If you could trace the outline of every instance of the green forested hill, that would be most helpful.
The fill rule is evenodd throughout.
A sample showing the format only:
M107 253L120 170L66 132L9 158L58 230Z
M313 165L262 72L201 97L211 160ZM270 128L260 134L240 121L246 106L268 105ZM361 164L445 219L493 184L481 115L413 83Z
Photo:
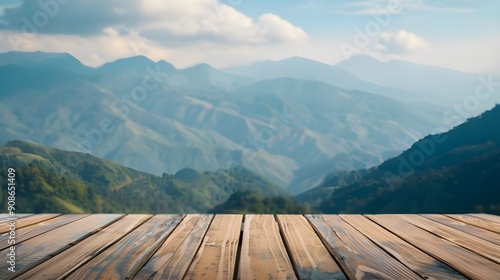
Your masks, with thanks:
M500 214L500 200L498 194L500 190L500 104L494 108L456 127L448 132L436 135L430 135L418 141L409 149L397 157L388 160L377 167L359 172L350 172L340 176L332 176L320 186L307 193L298 196L295 200L312 202L316 208L325 213L455 213L482 212Z
M287 197L282 196L266 197L258 193L247 191L233 193L227 201L208 211L211 213L258 213L281 214L301 214L314 213L315 211L308 206L298 203Z
M401 180L389 184L386 178L374 179L365 179L341 188L335 191L318 205L319 210L326 213L467 213L476 212L500 214L500 200L498 195L500 188L500 149L485 155L475 157L454 165L433 169L426 172L415 172Z
M175 174L165 174L161 177L138 171L86 154L59 150L21 141L11 141L0 148L1 181L5 182L8 167L14 167L16 171L16 194L17 212L55 212L70 213L93 212L161 213L176 212L205 212L226 201L232 193L239 191L250 191L260 193L266 196L287 195L286 191L279 186L240 167L212 172L200 172L188 169L182 170ZM3 188L0 193L4 202L6 194Z

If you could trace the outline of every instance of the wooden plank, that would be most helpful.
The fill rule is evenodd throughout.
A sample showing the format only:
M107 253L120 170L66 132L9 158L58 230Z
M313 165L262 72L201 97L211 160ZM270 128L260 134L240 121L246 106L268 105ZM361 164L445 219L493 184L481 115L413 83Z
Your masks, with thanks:
M100 254L70 274L66 279L131 279L137 272L147 261L165 240L182 219L182 215L156 215L116 243Z
M420 275L423 279L467 279L453 269L432 257L428 255L412 245L401 239L372 221L361 215L341 215L339 216L367 237L376 244L402 263Z
M399 217L423 229L465 248L500 264L500 246L494 244L469 234L441 224L418 215L396 215Z
M300 279L346 279L346 277L328 251L323 245L322 242L306 219L301 215L278 215L278 222L280 226L284 241L287 246L288 250L296 271Z
M15 226L16 230L25 227L45 221L51 219L55 217L60 216L60 214L39 214L37 215L32 215L26 216L20 219L15 220ZM10 230L9 226L10 222L4 222L0 227L0 234L2 234L10 231Z
M485 240L500 246L500 234L496 233L459 221L443 215L430 214L428 215L421 215L424 217L440 223L447 226L455 229L469 234Z
M48 220L26 227L20 229L16 231L16 243L20 243L52 230L56 229L60 227L88 216L89 215L73 214L69 214L67 215L59 216L52 219ZM3 250L11 246L8 242L8 235L7 233L0 236L0 250Z
M492 221L477 217L469 215L445 215L447 216L465 223L491 231L495 232L500 234L500 224L498 224Z
M101 253L136 228L152 217L152 215L128 215L88 238L51 258L37 266L26 272L20 276L24 279L60 279L67 276L84 264Z
M500 217L498 216L493 215L489 214L470 214L468 215L472 216L488 220L496 223L500 225Z
M13 277L23 272L23 270L27 270L69 247L73 244L78 242L98 231L102 228L124 216L120 214L95 214L78 220L72 223L60 227L54 230L47 232L36 237L25 241L16 245L16 273L11 276ZM0 271L7 271L8 263L3 261L0 265ZM8 249L0 251L0 254L5 255Z
M240 279L297 279L290 260L280 235L278 224L275 221L273 215L246 215L245 217L238 277Z
M243 215L216 215L212 222L208 231L205 236L203 242L185 276L184 279L207 279L230 280L234 279L234 275L236 264L236 260Z
M336 256L337 260L350 279L422 279L421 277L388 254L376 245L350 225L336 215L307 215L307 217L316 230L321 236L332 254Z
M214 215L189 215L186 218L188 222L176 229L159 250L155 254L151 259L137 275L135 279L182 279L186 273L198 250L210 224ZM209 278L201 278L204 279L211 279Z
M4 213L2 214L0 214L0 225L2 225L9 221L10 220L14 218L16 219L20 219L28 217L33 215L35 214L29 213L23 213L12 215Z
M441 238L418 227L394 215L364 215L368 218L387 229L409 243L412 244L428 254L448 265L461 273L468 278L472 279L485 280L489 279L493 280L497 280L500 273L500 266L492 261L476 254L445 239Z

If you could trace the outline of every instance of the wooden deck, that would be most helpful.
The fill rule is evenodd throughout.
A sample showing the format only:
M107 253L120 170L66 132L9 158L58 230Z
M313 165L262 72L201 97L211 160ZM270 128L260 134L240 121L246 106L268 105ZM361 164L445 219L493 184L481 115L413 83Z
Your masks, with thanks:
M9 231L7 214L0 214L0 248L1 252L0 279L260 279L482 279L500 279L500 217L486 214L454 215L195 215L147 215L95 214L91 215L27 214L18 215L16 220L15 273L8 271L9 263L5 261L11 246L8 242Z

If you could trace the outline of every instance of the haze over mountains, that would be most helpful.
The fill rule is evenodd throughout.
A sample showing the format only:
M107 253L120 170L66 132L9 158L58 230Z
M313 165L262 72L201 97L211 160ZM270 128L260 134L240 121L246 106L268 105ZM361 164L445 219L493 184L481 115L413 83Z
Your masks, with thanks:
M498 200L498 191L500 179L500 133L498 122L500 118L500 104L478 117L473 118L446 133L430 135L418 141L406 151L374 168L342 174L334 174L318 187L296 197L298 201L311 203L321 211L328 213L462 213L478 212L500 214L500 204Z
M440 107L451 107L456 103L462 104L467 96L474 96L477 87L482 84L489 85L488 89L493 85L499 85L488 76L496 72L486 73L482 75L465 73L454 70L433 66L423 65L402 61L394 60L383 62L365 55L359 55L340 62L334 66L298 57L277 61L264 61L241 67L233 67L224 70L237 74L258 79L267 79L289 77L305 80L316 80L346 89L355 89L369 92L392 98L402 102L433 104ZM469 116L474 116L492 108L494 104L500 102L500 96L496 95L489 96L469 112Z
M219 70L203 63L186 69L177 69L166 61L154 62L145 57L124 58L95 69L87 67L68 54L30 53L9 52L0 55L0 129L4 132L0 136L0 142L18 139L29 140L48 146L85 152L140 170L156 174L173 173L187 167L199 170L215 170L239 164L296 192L303 191L313 187L332 171L373 166L409 147L412 143L428 134L450 129L443 121L443 103L428 99L429 95L442 95L446 100L463 101L464 91L450 97L456 86L456 78L467 84L474 79L477 86L477 76L429 67L404 63L405 71L401 70L401 63L383 63L360 58L347 65L332 66L299 58L294 58L277 62L261 62L248 67ZM429 73L442 92L429 94L422 80L411 80L414 69ZM376 67L385 67L381 73L407 73L396 83L382 76L367 77L364 67ZM473 115L483 107L492 107L496 99L486 99L469 114Z
M495 73L486 73L483 75L464 73L449 69L438 67L434 67L401 61L393 60L386 62L382 62L368 56L357 56L348 60L338 63L336 66L364 80L375 84L419 93L421 101L449 107L455 103L464 103L464 99L471 96L475 96L478 86L482 84L498 85L498 83L489 77ZM480 102L479 106L470 112L471 116L477 115L487 109L491 109L492 105L500 101L500 97L497 94L489 96Z

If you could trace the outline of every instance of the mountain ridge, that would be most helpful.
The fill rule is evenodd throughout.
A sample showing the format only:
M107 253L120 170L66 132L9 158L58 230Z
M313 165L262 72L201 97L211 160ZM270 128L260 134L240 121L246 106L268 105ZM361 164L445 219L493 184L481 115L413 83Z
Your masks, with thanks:
M287 196L288 192L280 186L241 167L213 172L181 172L183 176L164 173L160 176L156 176L136 170L83 153L64 151L22 141L10 141L0 148L0 165L11 166L16 170L18 197L16 204L25 211L38 213L55 211L64 213L87 212L157 213L174 212L182 213L205 212L225 202L235 192L249 191L269 196ZM0 197L5 198L7 192L0 190ZM5 179L7 175L2 169L0 177Z
M342 157L342 168L359 167L357 163L365 161L368 166L378 164L389 155L402 151L421 136L433 131L441 122L440 110L403 103L373 93L356 90L346 90L326 83L289 78L263 81L250 80L206 66L192 75L187 70L171 68L159 62L155 63L145 57L135 57L140 66L118 67L113 71L101 71L94 69L88 76L62 69L46 71L42 68L21 67L15 73L2 66L0 103L1 111L0 127L5 133L0 138L2 142L13 139L30 139L42 144L69 150L88 151L97 156L113 160L125 165L159 175L165 171L173 173L187 167L202 170L214 170L234 164L244 166L283 185L294 184L291 188L298 192L311 187L308 183L318 178L296 178L296 173L312 177L312 172L301 172L309 165L333 160L337 154L351 155ZM321 177L326 175L321 172L313 176ZM117 62L128 64L128 59Z
M321 212L332 213L445 213L486 212L496 214L500 213L500 205L495 197L500 179L500 130L496 129L500 115L500 104L496 107L444 133L424 137L398 156L388 160L374 168L331 176L317 188L296 197L296 201L313 203ZM474 184L474 192L469 188Z

